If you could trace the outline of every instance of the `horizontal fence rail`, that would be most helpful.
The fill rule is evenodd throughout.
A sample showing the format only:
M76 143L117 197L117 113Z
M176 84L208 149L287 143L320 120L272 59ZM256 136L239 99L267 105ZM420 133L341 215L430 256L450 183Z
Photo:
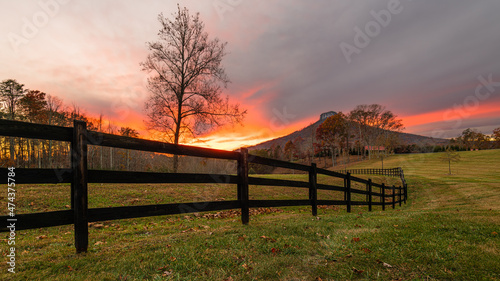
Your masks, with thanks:
M396 204L406 203L408 191L402 168L388 169L363 169L349 170L344 173L317 168L315 164L305 165L251 155L245 147L240 152L203 148L114 135L91 131L87 131L85 122L75 120L72 128L37 124L8 120L0 120L0 136L31 138L47 140L65 141L71 143L71 169L35 169L15 168L16 184L48 184L71 183L71 210L23 214L16 214L15 230L21 230L73 224L75 229L75 246L77 253L86 252L88 247L88 223L109 220L235 209L241 209L241 219L243 224L249 223L249 208L296 206L311 206L312 215L317 216L317 205L344 205L350 213L352 206L367 206L370 212L373 206L381 206L384 211L387 205L395 208ZM237 200L162 204L98 208L88 208L88 183L192 183L231 184L237 186ZM237 175L184 173L164 173L92 170L87 169L87 145L104 146L160 153L231 160L237 161ZM275 186L308 189L308 199L280 200L250 200L249 185ZM248 176L249 163L278 167L308 172L308 181L273 179ZM401 187L387 186L354 176L351 174L368 174L400 177L402 182ZM344 200L328 200L318 199L318 190L336 191L344 194ZM344 180L342 185L328 184L320 184L316 181L319 174L325 176ZM366 195L366 201L352 201L352 194ZM5 224L0 227L0 232L11 231ZM0 167L0 172L7 176L9 169ZM13 220L8 216L1 216L0 220L7 221ZM367 188L361 189L353 187L353 183Z

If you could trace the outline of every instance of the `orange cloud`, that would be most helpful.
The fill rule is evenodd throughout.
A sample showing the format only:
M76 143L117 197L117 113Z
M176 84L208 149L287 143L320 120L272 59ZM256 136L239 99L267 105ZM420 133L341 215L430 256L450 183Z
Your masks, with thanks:
M406 128L410 128L416 126L433 123L444 122L462 119L491 118L498 117L500 116L500 102L492 103L483 103L476 106L478 107L469 107L465 105L459 105L451 108L430 112L408 116L402 116L403 124L404 124Z

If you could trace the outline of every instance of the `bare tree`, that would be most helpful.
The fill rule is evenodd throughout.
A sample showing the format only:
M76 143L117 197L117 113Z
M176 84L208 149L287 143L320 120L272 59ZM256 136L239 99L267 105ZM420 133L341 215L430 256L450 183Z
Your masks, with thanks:
M192 137L228 123L241 123L246 111L241 111L238 104L230 104L228 98L221 97L222 87L226 87L229 80L221 63L225 53L226 43L222 43L217 39L209 40L208 35L204 30L204 24L199 18L199 14L191 16L186 8L178 8L178 12L174 14L175 20L166 19L161 13L158 17L161 25L158 35L160 40L147 43L150 53L145 61L141 65L144 71L152 74L148 80L148 88L150 96L145 106L148 119L147 124L148 128L163 132L169 140L175 144L185 138ZM175 173L178 168L178 158L175 154L173 163Z

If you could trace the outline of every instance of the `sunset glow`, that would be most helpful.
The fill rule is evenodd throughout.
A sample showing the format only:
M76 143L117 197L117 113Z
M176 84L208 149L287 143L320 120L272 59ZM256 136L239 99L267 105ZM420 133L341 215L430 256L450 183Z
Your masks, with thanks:
M242 125L221 127L186 143L200 146L230 150L257 144L301 129L318 120L321 113L331 111L349 113L356 105L378 103L397 114L403 121L405 132L448 138L455 137L466 128L475 128L489 135L500 123L500 64L497 59L500 41L496 19L499 4L479 5L467 2L445 5L407 1L402 8L378 34L366 38L366 46L355 45L360 39L356 31L375 19L369 11L378 11L388 6L383 0L357 5L347 1L313 3L296 1L291 2L235 1L227 10L216 9L211 1L180 1L180 6L186 6L193 14L199 12L210 38L218 38L228 45L223 64L231 82L223 93L233 103L239 103L248 113ZM148 55L146 42L156 41L159 27L157 17L160 12L169 17L176 9L176 1L151 1L146 5L136 2L118 1L94 2L53 0L58 4L49 9L35 1L3 1L0 47L0 79L15 79L28 89L39 90L62 99L67 107L75 107L95 118L103 114L106 128L132 127L144 138L153 137L145 125L144 104L148 97L147 82L148 73L143 72L140 65ZM340 44L349 44L358 50L347 57ZM45 22L34 16L46 13Z

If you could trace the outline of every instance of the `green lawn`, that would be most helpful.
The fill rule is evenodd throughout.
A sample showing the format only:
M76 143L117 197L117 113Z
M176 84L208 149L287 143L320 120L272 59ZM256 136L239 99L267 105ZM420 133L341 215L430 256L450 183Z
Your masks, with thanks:
M317 218L310 215L310 208L300 207L253 210L249 225L241 225L237 211L226 211L211 215L199 214L155 217L103 222L90 226L90 244L88 254L75 255L72 226L65 226L16 232L16 274L8 274L5 261L0 265L0 280L347 280L351 279L388 280L500 280L500 249L499 245L500 217L500 150L485 151L461 152L462 162L452 164L452 175L448 175L448 165L439 160L440 154L399 155L384 159L384 167L403 167L409 188L409 204L382 212L378 206L371 212L367 212L367 207L353 207L353 213L345 213L345 207L319 208ZM236 188L231 185L98 185L89 185L90 207L96 207L213 200L233 200L236 196ZM18 186L18 213L65 209L69 202L69 185L64 185ZM250 186L250 194L252 199L307 199L307 190L295 188L258 187ZM379 160L362 162L351 168L380 168ZM342 198L342 194L320 191L319 199ZM271 175L275 178L308 180L305 175ZM383 181L390 185L399 183L395 178L371 177L377 182ZM8 245L5 238L1 250L6 261ZM319 182L330 183L328 177L319 177Z

